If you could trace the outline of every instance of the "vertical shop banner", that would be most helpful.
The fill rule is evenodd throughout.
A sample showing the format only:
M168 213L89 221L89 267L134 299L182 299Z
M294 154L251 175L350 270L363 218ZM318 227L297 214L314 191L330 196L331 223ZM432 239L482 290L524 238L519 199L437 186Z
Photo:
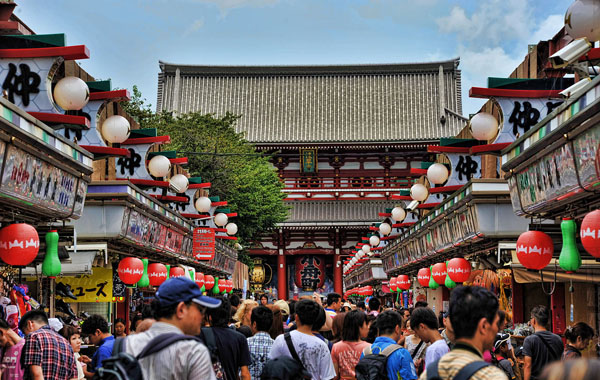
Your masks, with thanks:
M198 260L212 260L215 255L215 231L211 228L195 228L193 234L193 256Z
M126 295L127 289L126 284L121 281L118 275L118 262L112 262L112 277L113 283L112 296L113 300L110 302L122 301Z
M68 302L112 302L113 292L113 276L112 269L108 268L92 267L92 275L83 275L79 277L56 277L56 284L61 283L65 285L69 285L73 294L78 299L68 299Z

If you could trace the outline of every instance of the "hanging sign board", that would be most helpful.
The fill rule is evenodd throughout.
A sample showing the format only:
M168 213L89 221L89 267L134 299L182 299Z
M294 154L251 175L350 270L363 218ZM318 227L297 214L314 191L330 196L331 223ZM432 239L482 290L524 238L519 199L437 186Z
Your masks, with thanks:
M215 255L215 231L211 228L195 228L193 234L193 255L195 259L202 260L212 260Z
M92 275L83 275L79 277L57 277L56 280L57 284L61 283L65 285L69 285L73 294L77 298L76 300L69 298L64 301L71 303L74 302L112 302L113 292L113 275L111 268L92 267Z

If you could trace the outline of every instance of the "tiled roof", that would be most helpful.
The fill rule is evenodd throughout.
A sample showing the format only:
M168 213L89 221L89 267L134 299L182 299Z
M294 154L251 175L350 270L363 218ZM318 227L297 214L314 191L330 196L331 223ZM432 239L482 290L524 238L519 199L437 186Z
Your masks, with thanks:
M384 212L386 208L391 208L395 205L394 201L346 200L315 200L311 201L288 202L292 206L289 217L285 223L342 222L362 222L365 224L369 224L373 222L380 222L384 219L377 214Z
M255 143L309 142L372 142L425 140L457 135L465 122L452 113L462 114L460 70L457 70L459 59L441 62L375 65L308 66L207 66L179 65L160 62L157 109L183 113L197 111L222 115L229 111L242 116L237 125L238 132L244 131L248 140ZM444 115L445 123L439 122Z

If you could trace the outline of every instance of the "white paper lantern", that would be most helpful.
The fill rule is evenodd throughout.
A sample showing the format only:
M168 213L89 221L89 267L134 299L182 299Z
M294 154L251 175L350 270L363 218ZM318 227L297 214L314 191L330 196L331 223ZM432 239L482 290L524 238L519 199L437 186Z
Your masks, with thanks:
M471 131L474 139L485 141L492 140L496 135L498 131L498 122L495 117L488 113L480 112L473 116L470 121Z
M576 0L567 10L565 17L565 29L568 34L575 39L585 37L592 42L600 40L600 2L597 0Z
M371 246L376 247L380 244L380 238L377 236L374 235L369 238L369 242Z
M181 174L176 174L178 175L175 175L169 179L169 186L174 192L179 193L183 193L187 190L189 185L189 181L187 177L185 175Z
M231 236L231 235L235 235L238 231L238 228L236 224L234 223L228 223L225 228L227 229L226 233Z
M434 163L428 168L427 173L427 177L431 184L441 184L445 183L448 178L449 174L447 167L443 164L439 163Z
M403 207L397 206L393 208L391 213L392 215L392 219L393 219L398 222L402 222L406 217L406 212Z
M53 93L55 103L59 105L64 110L80 110L88 103L90 94L89 93L89 89L86 83L81 78L70 76L60 79L55 86Z
M152 176L157 177L165 177L169 172L171 168L171 164L168 158L162 155L156 155L149 161L148 166L148 170Z
M388 235L391 231L392 227L391 228L390 224L384 222L380 224L379 229L380 233L384 235L384 236Z
M114 115L109 117L103 122L102 127L102 136L110 143L122 143L127 140L130 134L130 125L127 119L120 115Z
M228 221L228 218L226 214L224 213L219 213L214 217L214 221L217 226L222 227L226 225Z
M203 213L209 212L211 207L212 202L211 201L208 197L199 197L195 202L194 206L198 212Z
M427 187L422 184L416 184L412 186L410 190L410 194L411 198L415 200L420 202L424 201L428 198L429 194Z
M367 254L369 254L371 251L371 246L368 244L364 244L362 247L363 252Z

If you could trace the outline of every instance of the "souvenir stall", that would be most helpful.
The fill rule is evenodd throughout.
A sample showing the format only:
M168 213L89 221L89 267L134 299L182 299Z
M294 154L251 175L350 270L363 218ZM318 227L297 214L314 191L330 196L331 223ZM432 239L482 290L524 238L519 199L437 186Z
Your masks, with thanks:
M599 182L598 148L600 141L600 76L592 80L583 79L574 85L578 89L570 91L565 102L536 123L516 141L502 152L502 167L509 184L513 211L529 222L519 238L512 260L515 293L520 295L514 306L516 322L527 322L531 308L537 304L546 304L553 311L552 330L558 334L562 334L567 325L582 321L598 328L598 319L596 315L599 294L597 285L600 278L598 239L600 198L596 189Z

